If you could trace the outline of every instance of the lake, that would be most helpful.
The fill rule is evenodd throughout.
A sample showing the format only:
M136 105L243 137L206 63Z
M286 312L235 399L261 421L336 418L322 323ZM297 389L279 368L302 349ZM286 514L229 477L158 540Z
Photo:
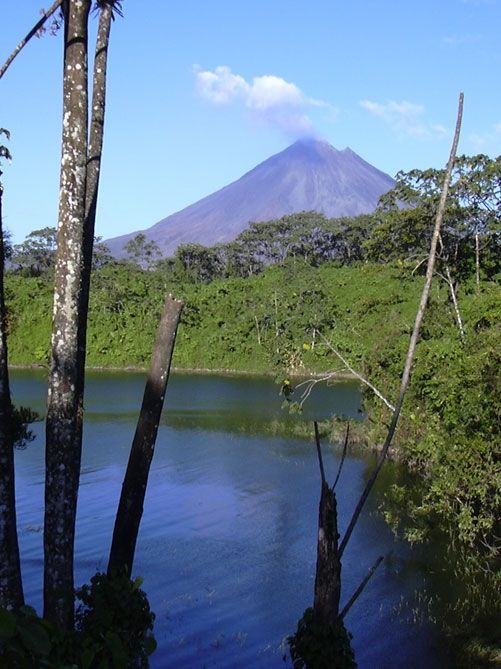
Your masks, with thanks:
M305 608L312 605L320 482L314 442L269 435L272 421L322 419L334 413L360 419L358 385L348 381L329 387L317 385L302 417L289 417L282 409L278 386L267 378L176 375L171 378L150 476L134 566L134 575L141 575L156 617L155 634L159 646L151 661L151 667L284 668L285 639L294 629ZM426 566L433 549L413 549L394 538L376 511L388 479L381 479L365 510L343 558L343 602L348 599L379 554L386 558L346 618L359 667L371 669L416 668L449 668L441 634L429 624L415 624L403 603L427 587ZM96 570L105 570L120 489L142 397L145 374L98 372L86 376L86 417L77 527L75 572L77 585L87 582ZM42 422L32 426L38 438L16 454L18 524L26 600L40 611L42 594L44 462ZM348 456L337 488L340 531L345 527L372 464L372 457ZM13 370L12 377L13 401L44 413L46 398L45 378L42 372ZM325 446L324 459L328 477L334 480L341 449Z

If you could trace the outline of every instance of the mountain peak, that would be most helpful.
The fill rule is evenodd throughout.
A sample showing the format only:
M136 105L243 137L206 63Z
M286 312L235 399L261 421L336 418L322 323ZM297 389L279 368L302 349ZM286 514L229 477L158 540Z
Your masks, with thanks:
M392 178L369 164L349 148L338 150L325 141L313 138L303 138L259 164L236 181L182 210L160 221L143 232L148 240L156 241L165 255L173 255L178 245L193 242L209 246L234 239L250 222L267 221L303 211L316 211L330 217L354 216L374 210L381 195L393 188L394 182ZM113 254L119 257L124 255L123 246L138 233L136 232L106 241Z
M312 137L306 137L298 140L291 145L286 150L295 148L303 150L318 152L339 152L336 148L326 141L324 140Z

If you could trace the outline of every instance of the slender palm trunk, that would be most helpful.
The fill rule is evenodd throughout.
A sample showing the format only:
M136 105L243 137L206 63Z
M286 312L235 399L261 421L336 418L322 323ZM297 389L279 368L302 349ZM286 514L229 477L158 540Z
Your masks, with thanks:
M46 465L44 551L44 616L61 627L71 629L74 622L73 565L75 522L80 469L82 434L82 395L83 383L78 358L78 328L82 283L83 235L85 212L88 119L87 68L87 28L90 0L69 0L66 8L63 101L63 124L59 211L53 316L51 366L50 366L46 428Z
M476 286L476 290L477 296L480 292L480 252L479 235L478 230L475 235L475 264Z
M85 372L87 322L89 300L97 202L104 132L104 121L105 113L107 60L112 14L111 5L105 4L101 7L95 52L93 74L93 88L87 166L85 201L85 219L83 237L83 256L82 283L79 312L78 351L79 376L82 396L83 392Z

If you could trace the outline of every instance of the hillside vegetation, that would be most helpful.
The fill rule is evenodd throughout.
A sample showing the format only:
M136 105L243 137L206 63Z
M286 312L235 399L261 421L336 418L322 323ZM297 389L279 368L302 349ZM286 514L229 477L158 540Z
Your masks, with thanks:
M271 372L280 378L292 407L302 402L293 375L346 371L335 351L394 403L423 280L423 271L442 173L431 170L398 175L395 189L382 199L379 211L353 219L327 219L316 213L305 213L249 227L234 242L209 248L191 244L180 247L174 258L155 261L155 249L139 235L130 247L130 262L114 262L98 246L90 305L87 360L89 367L147 367L165 294L171 292L185 302L173 363L180 368ZM446 214L436 274L421 333L410 384L394 446L398 463L398 478L389 493L385 508L386 520L410 541L424 541L437 534L445 538L448 550L443 559L453 565L457 580L450 604L451 635L464 635L463 666L479 666L499 659L499 630L496 622L501 614L500 539L501 532L500 357L499 221L501 214L501 159L459 158ZM52 295L50 242L44 246L47 231L36 231L28 244L13 249L12 269L6 278L10 360L17 365L46 364L48 360ZM390 410L365 386L365 439L372 447L380 444Z

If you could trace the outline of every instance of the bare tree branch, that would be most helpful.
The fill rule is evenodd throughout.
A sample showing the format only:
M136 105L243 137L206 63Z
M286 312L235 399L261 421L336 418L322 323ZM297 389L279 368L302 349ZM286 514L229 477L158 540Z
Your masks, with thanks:
M371 578L383 560L383 556L379 556L366 575L351 597L341 611L339 615L340 618L343 619L361 594L365 588Z
M337 484L340 477L343 465L345 460L347 449L349 438L349 433L350 425L348 422L346 430L342 454L337 474L334 482L332 488L334 490Z
M345 366L347 370L371 389L378 398L382 400L387 407L392 411L395 410L394 406L390 403L374 385L355 370L351 366L348 362L333 346L320 331L317 330L317 332L326 345L341 361Z
M318 458L322 484L325 484L326 481L321 450L319 433L317 421L314 421L315 438Z
M62 4L64 0L55 0L55 1L48 10L43 13L40 19L19 43L0 69L0 79L1 79L15 58L30 40L42 27L46 21Z
M319 383L327 382L331 380L335 380L339 381L339 373L345 371L345 367L320 375L318 378L308 379L299 383L294 387L294 391L304 387L305 388L301 393L298 403L299 407L302 408L306 400L309 398L314 387Z
M450 271L449 266L445 263L446 276L445 276L439 272L435 272L448 286L453 304L455 316L459 331L461 340L464 341L465 334L456 293L454 285Z
M339 552L341 556L350 538L366 500L375 482L384 462L394 436L410 377L410 373L422 322L428 300L435 267L436 254L451 176L455 160L461 127L464 95L460 92L455 133L448 162L431 242L425 281L409 345L402 377L399 395L386 438L373 471L358 502L344 536L339 547Z

